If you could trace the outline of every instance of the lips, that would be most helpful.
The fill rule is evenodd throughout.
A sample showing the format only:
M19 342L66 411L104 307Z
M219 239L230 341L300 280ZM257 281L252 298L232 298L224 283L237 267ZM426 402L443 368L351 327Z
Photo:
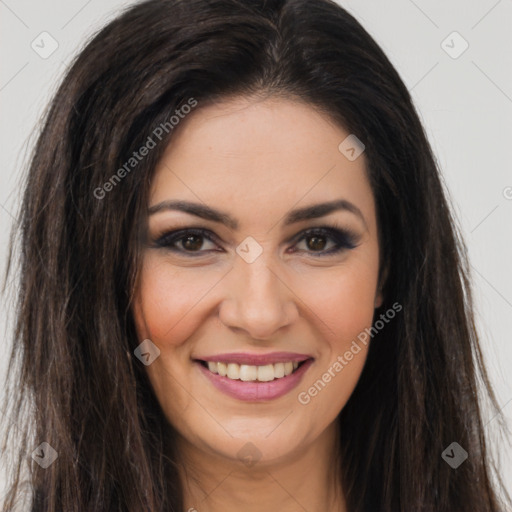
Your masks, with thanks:
M266 354L255 354L239 353L221 354L195 359L198 369L217 389L234 398L246 401L264 401L277 398L289 392L298 385L304 374L313 362L313 358L307 355L287 352Z

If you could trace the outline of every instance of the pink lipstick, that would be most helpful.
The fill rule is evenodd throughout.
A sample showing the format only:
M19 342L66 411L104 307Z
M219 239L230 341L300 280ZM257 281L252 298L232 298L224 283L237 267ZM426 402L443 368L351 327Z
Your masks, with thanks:
M199 370L217 389L230 396L239 400L256 402L276 399L286 394L298 385L314 360L310 355L287 352L275 352L266 354L237 353L221 354L196 358L195 361Z

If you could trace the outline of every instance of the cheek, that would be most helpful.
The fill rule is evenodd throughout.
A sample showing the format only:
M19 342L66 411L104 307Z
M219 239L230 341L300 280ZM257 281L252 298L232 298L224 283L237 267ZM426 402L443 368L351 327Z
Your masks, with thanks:
M334 287L331 281L331 290L327 293L323 293L324 297L320 299L322 304L320 311L323 311L323 319L337 337L337 339L346 339L358 331L364 328L371 322L374 310L374 290L373 283L366 282L363 280L358 280L353 274L345 279L338 279Z
M133 309L133 314L139 341L150 339L160 350L160 356L150 365L145 368L155 393L171 423L176 424L182 414L190 405L190 395L182 392L182 386L178 383L187 381L189 368L186 342L198 327L199 319L194 308L207 291L209 283L203 280L213 281L210 287L216 282L197 271L178 269L166 261L148 254L145 257Z
M318 273L318 279L311 279L312 284L301 293L308 298L307 303L329 329L322 329L326 334L334 350L346 350L344 345L349 344L362 331L372 323L375 306L375 299L378 275L378 264L376 258L372 257L368 259L354 259L348 264L342 268L335 268L328 272Z
M193 332L194 307L214 284L216 280L211 277L201 273L199 269L189 270L177 269L164 261L160 261L155 257L147 256L144 263L134 311L134 317L140 339L150 338L157 346L178 346Z
M316 368L304 382L300 390L302 394L298 396L299 402L306 406L311 422L316 417L322 417L324 422L332 421L347 402L357 384L366 360L370 339L365 330L372 326L375 304L375 298L378 276L378 252L368 251L347 261L345 265L318 274L318 279L310 279L311 286L302 293L309 298L308 305L318 316L316 323L323 335L323 353Z

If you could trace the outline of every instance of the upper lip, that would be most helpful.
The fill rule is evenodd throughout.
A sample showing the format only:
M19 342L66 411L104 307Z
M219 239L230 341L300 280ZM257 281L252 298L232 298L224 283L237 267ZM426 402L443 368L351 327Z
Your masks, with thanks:
M249 353L234 353L216 354L211 356L197 357L196 360L205 361L243 364L248 365L261 366L269 364L273 364L283 362L300 362L313 358L309 355L289 352L274 352L272 353L261 354Z

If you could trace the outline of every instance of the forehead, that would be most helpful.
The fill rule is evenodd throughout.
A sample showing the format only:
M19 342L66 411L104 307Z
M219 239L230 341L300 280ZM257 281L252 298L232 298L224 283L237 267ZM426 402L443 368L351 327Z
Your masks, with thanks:
M364 154L352 161L339 151L339 145L351 134L311 106L297 101L278 99L255 100L235 99L203 107L199 106L181 121L156 169L151 190L150 205L170 199L198 200L233 211L251 209L260 215L281 214L283 209L343 198L357 204L370 221L374 214L373 196L367 178Z

